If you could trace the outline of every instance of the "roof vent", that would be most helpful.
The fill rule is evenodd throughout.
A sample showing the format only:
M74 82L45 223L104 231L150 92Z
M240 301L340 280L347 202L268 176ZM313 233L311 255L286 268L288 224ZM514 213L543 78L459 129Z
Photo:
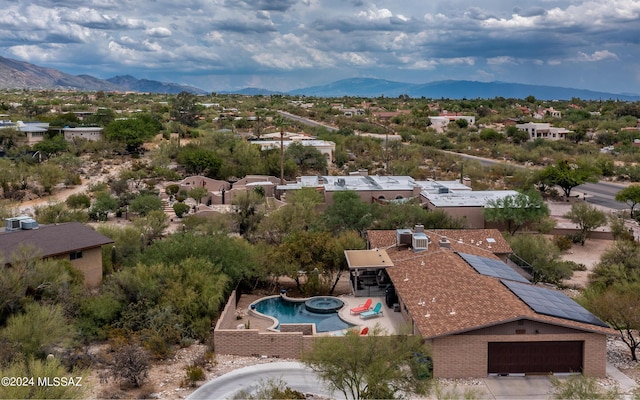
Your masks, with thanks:
M343 178L338 178L336 184L338 186L344 187L346 184L346 180Z
M442 237L439 241L439 246L442 248L447 248L447 249L451 248L451 244L449 240L445 237Z

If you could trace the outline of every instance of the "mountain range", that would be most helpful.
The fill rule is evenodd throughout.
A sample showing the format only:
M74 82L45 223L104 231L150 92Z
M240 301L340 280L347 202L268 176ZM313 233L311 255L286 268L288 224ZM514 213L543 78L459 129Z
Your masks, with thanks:
M586 100L607 100L640 101L640 94L618 94L563 87L501 82L485 82L458 80L448 80L419 84L398 82L381 79L365 78L352 78L337 81L325 85L302 88L286 92L280 92L259 88L246 88L234 91L221 91L217 93L229 93L249 95L263 95L280 94L321 97L341 97L345 96L364 97L397 97L404 94L414 98L424 97L437 99L442 98L456 99L491 98L500 97L521 99L530 96L545 100L568 100L575 98ZM0 88L39 89L67 89L83 91L127 91L176 94L185 91L197 94L206 94L210 92L191 86L136 78L130 75L118 76L107 79L101 79L88 75L70 75L55 69L37 66L26 62L0 57Z
M197 94L205 94L210 92L190 86L143 79L137 79L131 76L118 76L104 80L88 75L70 75L55 69L37 66L26 62L0 57L0 89L54 89L86 91L122 91L145 92L175 94L185 91Z

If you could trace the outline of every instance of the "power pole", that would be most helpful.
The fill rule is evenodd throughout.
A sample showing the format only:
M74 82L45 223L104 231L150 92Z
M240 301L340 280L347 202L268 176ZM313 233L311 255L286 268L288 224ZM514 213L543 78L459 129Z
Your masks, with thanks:
M281 125L280 130L280 184L284 186L284 147L283 143L284 131L284 127L285 126Z

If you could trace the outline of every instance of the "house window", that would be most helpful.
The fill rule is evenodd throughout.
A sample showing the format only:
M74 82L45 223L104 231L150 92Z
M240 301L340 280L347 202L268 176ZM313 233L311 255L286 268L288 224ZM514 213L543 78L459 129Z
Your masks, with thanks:
M75 252L71 252L69 256L70 256L70 260L72 260L81 259L83 256L82 251L77 251Z

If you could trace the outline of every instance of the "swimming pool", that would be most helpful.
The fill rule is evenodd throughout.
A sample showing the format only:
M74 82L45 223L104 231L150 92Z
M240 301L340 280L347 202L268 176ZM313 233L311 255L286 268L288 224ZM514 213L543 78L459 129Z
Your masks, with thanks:
M265 315L270 316L278 320L279 324L296 323L314 323L316 326L316 332L326 332L337 331L350 328L356 326L343 321L338 315L337 311L318 313L309 311L305 305L305 301L289 301L282 297L278 296L263 299L253 304L255 307L255 311ZM341 300L332 297L327 299L334 299L337 301L342 302Z

